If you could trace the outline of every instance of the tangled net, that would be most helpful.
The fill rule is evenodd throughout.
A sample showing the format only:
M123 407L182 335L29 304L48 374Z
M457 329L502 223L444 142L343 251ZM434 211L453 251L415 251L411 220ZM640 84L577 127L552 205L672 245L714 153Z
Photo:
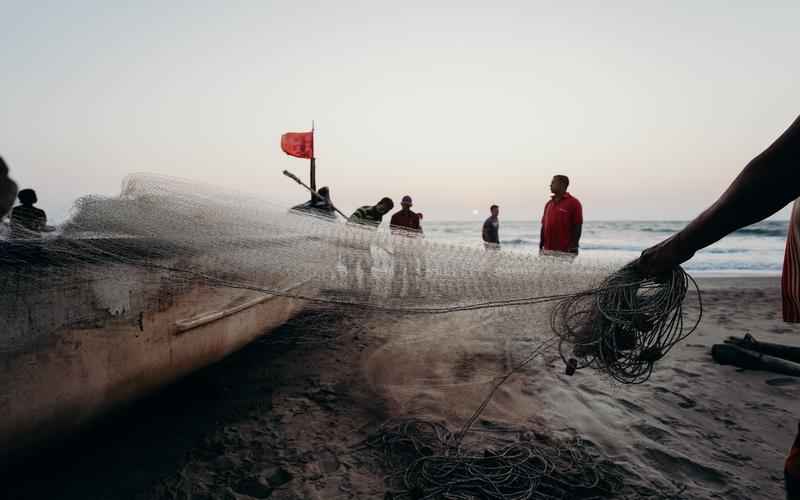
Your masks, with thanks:
M368 437L364 445L381 455L390 466L403 471L388 478L390 492L384 497L393 500L443 499L462 500L579 500L609 498L673 498L673 494L658 493L648 488L626 486L623 468L605 459L590 443L577 439L569 441L559 441L526 431L508 430L483 431L472 449L465 448L458 433L452 433L443 422L417 419L396 419L388 422Z
M686 338L697 328L702 316L702 300L696 283L680 266L657 279L644 276L636 265L632 263L611 274L602 284L589 293L572 295L558 302L551 315L551 328L560 339L559 353L570 373L579 368L591 367L605 372L623 384L639 384L649 379L656 362L662 358L679 342ZM698 302L698 316L689 328L685 327L683 306L690 284L694 286ZM569 344L572 348L571 354L568 349Z
M641 383L649 378L656 362L693 331L699 321L686 322L683 304L693 280L679 267L658 281L642 276L634 263L614 271L606 264L570 261L515 252L493 252L457 246L303 216L292 215L256 199L181 180L139 174L128 179L119 198L88 197L78 201L72 217L53 239L0 244L0 361L24 363L23 354L57 344L53 339L68 338L78 346L82 339L112 331L100 357L107 357L157 321L148 318L191 319L246 303L267 293L336 308L346 307L356 321L370 319L377 311L395 319L399 315L474 314L474 323L499 338L522 334L534 340L529 356L495 379L491 391L457 433L451 433L441 424L410 422L386 425L370 444L409 461L403 478L404 498L590 498L618 493L621 478L610 464L601 461L581 444L510 442L480 453L465 450L471 429L499 387L539 356L557 349L569 373L589 367L623 383ZM13 377L0 378L0 396L16 393ZM151 349L166 349L173 332L154 338ZM487 319L486 311L499 309L505 313Z

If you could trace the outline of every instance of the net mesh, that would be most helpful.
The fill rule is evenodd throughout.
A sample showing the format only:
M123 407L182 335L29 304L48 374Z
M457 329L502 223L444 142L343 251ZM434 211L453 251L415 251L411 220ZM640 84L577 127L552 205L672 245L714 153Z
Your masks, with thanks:
M409 334L392 342L394 360L405 349L416 357L447 358L452 364L441 373L409 374L395 369L391 380L381 379L382 370L367 370L368 375L396 404L397 413L467 418L457 436L464 437L502 383L540 357L554 370L553 359L561 358L568 370L588 367L603 370L621 382L640 382L648 378L654 364L693 329L681 307L690 281L680 270L657 282L638 276L634 268L582 260L466 247L289 212L263 199L179 179L138 174L127 178L118 197L87 196L77 201L69 221L47 238L0 242L5 250L0 256L0 351L10 358L86 330L118 332L144 331L149 319L170 310L175 318L199 318L209 310L236 307L262 295L277 295L343 311L380 340L383 326L402 318ZM464 383L449 378L461 362L472 363L485 344L503 344L504 358L488 364L484 372L472 375L467 385L490 383L488 398L484 386L472 393L468 412L462 404L452 416L438 403L431 404L441 393L425 391ZM511 447L508 455L519 461L521 447ZM447 321L434 321L431 316L445 316ZM539 472L530 477L541 483Z

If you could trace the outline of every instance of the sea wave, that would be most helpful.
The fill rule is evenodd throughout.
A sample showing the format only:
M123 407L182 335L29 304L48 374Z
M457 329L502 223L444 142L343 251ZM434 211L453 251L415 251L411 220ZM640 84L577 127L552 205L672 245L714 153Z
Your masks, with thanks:
M786 237L788 232L786 227L779 228L775 227L745 227L734 232L735 235L750 236L773 237ZM672 234L681 230L683 228L659 228L645 227L640 229L640 231L644 232L666 234Z
M508 240L501 240L501 245L509 245L514 246L531 245L538 244L538 239L537 241L519 238Z
M739 230L734 233L736 234L757 236L776 237L786 237L788 233L787 228L777 228L773 229L769 228L744 228Z

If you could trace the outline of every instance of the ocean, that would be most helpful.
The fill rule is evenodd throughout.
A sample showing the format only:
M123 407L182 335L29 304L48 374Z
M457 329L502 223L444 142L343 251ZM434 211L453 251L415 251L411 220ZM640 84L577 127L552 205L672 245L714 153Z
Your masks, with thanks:
M724 238L715 244L697 253L684 267L690 273L707 276L772 276L781 274L788 221L765 221L744 228ZM586 221L583 227L580 259L592 259L596 261L629 261L638 257L642 250L659 242L683 228L687 221ZM454 244L472 246L481 246L481 233L482 221L458 222L423 221L423 228L427 238ZM501 219L500 231L501 247L503 251L538 252L539 234L539 225L537 221L505 221Z

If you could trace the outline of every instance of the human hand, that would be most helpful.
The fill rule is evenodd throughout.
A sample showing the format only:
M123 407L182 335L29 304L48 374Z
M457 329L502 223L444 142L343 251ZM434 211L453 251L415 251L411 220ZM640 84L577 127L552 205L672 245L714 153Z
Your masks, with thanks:
M665 274L677 266L688 260L694 255L694 251L689 248L680 232L658 244L643 251L637 262L637 265L641 272L647 276L653 277Z

